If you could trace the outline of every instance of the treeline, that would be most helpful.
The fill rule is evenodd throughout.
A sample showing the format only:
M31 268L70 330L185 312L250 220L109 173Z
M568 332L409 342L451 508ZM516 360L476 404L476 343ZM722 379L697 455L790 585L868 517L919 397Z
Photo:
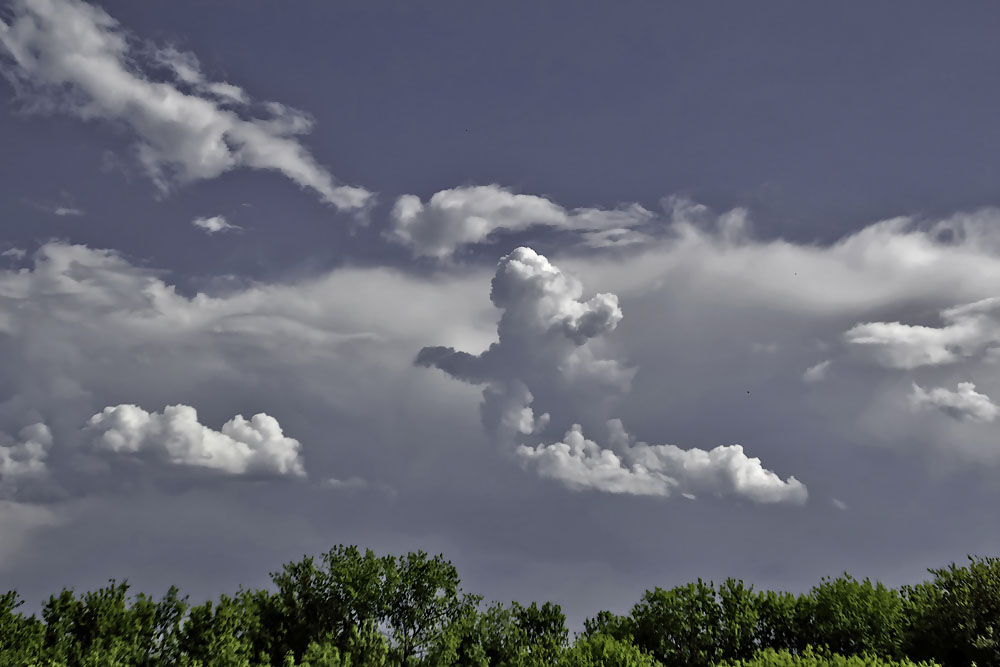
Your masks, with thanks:
M396 558L340 545L322 556L288 564L272 575L273 589L242 591L193 606L173 588L162 599L130 594L126 583L116 583L78 596L68 589L50 597L38 616L20 613L21 600L13 591L0 596L0 667L163 667L386 667L391 666L476 667L713 667L854 667L885 665L939 664L948 667L1000 667L1000 558L970 558L968 564L930 571L932 578L922 584L894 589L846 576L823 580L804 595L756 590L732 578L717 586L703 580L670 589L652 588L625 616L603 611L585 622L584 631L571 640L561 608L555 604L484 604L482 597L462 592L456 567L442 557L418 552Z

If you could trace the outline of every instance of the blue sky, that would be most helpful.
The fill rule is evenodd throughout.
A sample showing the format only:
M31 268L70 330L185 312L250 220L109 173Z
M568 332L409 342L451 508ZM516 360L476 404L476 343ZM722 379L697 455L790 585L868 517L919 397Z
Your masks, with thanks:
M92 587L115 575L156 592L175 582L197 597L264 581L281 562L346 541L389 551L442 550L466 572L467 586L496 599L553 599L577 621L605 606L624 610L645 588L733 575L764 586L798 589L843 570L896 583L918 580L925 568L998 548L987 530L997 498L1000 307L993 300L1000 271L995 70L999 11L992 4L868 3L423 3L103 2L16 0L0 8L0 147L0 487L0 582L35 599L59 586Z

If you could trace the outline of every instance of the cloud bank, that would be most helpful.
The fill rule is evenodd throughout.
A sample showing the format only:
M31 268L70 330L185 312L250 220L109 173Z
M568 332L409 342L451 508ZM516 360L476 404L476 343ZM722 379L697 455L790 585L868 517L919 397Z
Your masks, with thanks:
M137 157L160 191L167 192L172 185L212 178L239 167L277 171L304 188L312 190L323 200L343 210L361 209L370 204L373 195L363 188L340 184L296 138L312 129L312 120L303 113L277 103L264 103L265 117L248 114L250 102L246 93L236 85L206 80L195 57L172 48L135 47L114 18L101 9L78 0L14 0L10 22L0 21L0 55L6 56L5 75L39 107L73 114L83 119L111 121L130 130L135 137Z
M616 294L599 293L584 302L581 284L531 249L522 246L501 260L492 283L491 301L503 311L497 329L499 340L478 356L446 347L422 348L415 363L439 368L455 378L475 384L486 384L482 409L483 422L489 432L525 466L572 489L639 495L671 496L704 493L745 498L757 502L805 503L808 491L794 476L786 480L763 468L759 459L746 457L740 445L720 446L709 451L633 442L619 419L609 421L608 447L603 447L584 437L581 425L574 424L560 443L530 445L523 441L533 436L542 436L550 421L550 413L535 415L533 390L556 379L563 392L577 391L588 386L623 394L628 388L634 374L615 360L596 357L587 344L614 330L623 318Z

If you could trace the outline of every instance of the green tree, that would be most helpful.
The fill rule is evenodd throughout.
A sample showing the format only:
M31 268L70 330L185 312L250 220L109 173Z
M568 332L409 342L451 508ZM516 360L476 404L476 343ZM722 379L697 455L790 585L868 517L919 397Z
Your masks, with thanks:
M895 661L871 655L844 656L823 650L816 651L811 647L805 647L801 653L792 653L786 650L765 649L749 659L737 661L720 663L718 667L940 667L932 663L914 663L907 659Z
M760 597L742 581L729 578L718 588L718 602L720 610L717 644L720 656L723 660L736 660L749 658L756 652L758 640L757 636L760 616Z
M635 605L631 613L635 643L642 649L650 653L660 662L668 667L710 667L722 657L719 642L722 611L716 599L714 586L699 579L696 583L667 590L656 588L645 593L641 601Z
M905 642L907 653L919 659L935 659L950 667L960 665L964 667L974 663L979 667L1000 667L1000 559L970 557L968 565L962 567L952 564L948 568L930 570L934 580L920 585L904 588L910 621Z
M430 557L423 551L417 551L393 561L386 573L387 605L384 618L390 632L390 640L400 665L407 666L424 656L444 635L447 629L467 615L478 603L481 598L461 594L459 575L455 567L441 555Z
M860 583L848 574L834 579L825 578L811 590L811 643L827 647L832 651L841 655L872 654L885 658L897 658L901 656L905 619L904 601L898 592L879 583L873 585L869 578Z
M555 664L559 667L658 667L659 663L649 654L642 651L629 641L621 640L602 634L595 634L580 637L574 645L563 654Z
M34 617L26 617L16 610L24 603L14 591L10 591L0 596L0 667L21 667L39 659L41 654L44 635L44 625Z

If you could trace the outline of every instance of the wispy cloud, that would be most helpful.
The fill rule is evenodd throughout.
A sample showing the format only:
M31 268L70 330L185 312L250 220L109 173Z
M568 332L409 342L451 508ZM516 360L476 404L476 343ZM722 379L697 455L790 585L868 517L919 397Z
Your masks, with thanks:
M229 223L225 217L221 215L207 217L199 217L192 220L192 225L211 235L217 233L224 232L241 231L243 227Z
M312 189L325 201L344 210L364 209L372 200L372 194L363 188L340 184L296 138L312 129L312 120L302 112L274 102L260 105L265 116L250 115L250 101L246 92L233 84L212 81L203 76L196 56L168 47L133 48L117 21L100 8L78 0L14 0L10 22L0 21L0 55L6 55L5 74L38 105L76 115L86 120L109 120L129 128L136 139L137 156L154 183L165 193L175 184L211 178L240 167L278 171L304 188Z

